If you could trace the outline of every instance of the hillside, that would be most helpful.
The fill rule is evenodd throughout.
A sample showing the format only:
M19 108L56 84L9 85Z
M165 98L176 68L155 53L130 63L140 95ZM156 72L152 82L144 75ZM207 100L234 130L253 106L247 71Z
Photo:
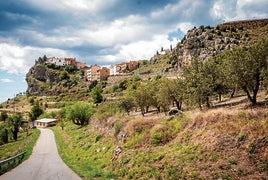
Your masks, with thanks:
M181 42L175 47L164 52L160 52L149 60L142 61L137 70L124 76L115 76L107 81L99 83L100 85L91 93L83 75L83 70L73 69L69 67L59 67L45 63L44 59L40 58L27 74L27 81L28 85L27 96L19 96L3 104L2 111L15 112L22 112L26 118L34 105L39 104L46 112L39 117L48 117L59 118L60 122L52 128L55 134L59 151L64 161L84 179L254 179L266 179L268 175L268 128L267 99L268 75L266 71L268 67L268 55L266 50L268 46L268 20L261 20L230 22L221 24L215 27L203 26L189 30ZM89 105L95 113L89 118L88 123L78 126L73 123L69 115L73 112L84 112L72 109L78 100L81 105ZM238 83L245 81L246 85L257 85L256 104L252 103L247 95L256 89ZM99 102L94 102L94 95L101 97ZM236 59L243 60L232 66ZM182 67L189 71L182 72ZM255 58L248 58L244 54ZM239 49L235 47L248 47Z
M170 52L170 48L166 53L153 56L149 62L136 71L137 75L139 73L164 74L171 76L173 76L169 74L175 74L185 65L190 64L193 58L197 58L201 60L206 60L210 58L234 47L240 46L247 46L256 42L263 38L268 36L268 19L262 19L258 20L250 20L230 22L223 23L218 25L214 27L208 26L201 26L197 28L190 29L181 41Z
M26 80L28 84L28 88L26 92L28 96L55 96L62 95L62 97L66 97L70 99L82 99L87 96L88 88L85 82L84 75L84 71L76 69L70 66L63 67L57 66L53 64L46 64L45 61L39 58L39 61L36 61L35 65L30 69L26 76Z
M206 60L223 52L238 46L240 47L252 44L261 39L268 36L268 19L263 19L259 20L253 20L233 22L229 22L212 27L203 25L197 28L190 29L181 41L177 45L176 47L169 49L164 49L159 53L155 55L149 60L142 60L139 68L131 73L131 75L138 75L144 78L153 77L158 75L162 75L172 77L177 77L183 66L191 63L192 59L197 58L201 60ZM80 98L87 96L88 90L83 70L80 70L67 74L65 78L60 77L65 69L47 65L41 61L37 61L35 65L28 71L26 78L28 85L27 94L31 96L54 95L58 95L63 94L61 96L79 94L76 98ZM122 76L108 78L108 85L112 85L118 83L124 79L124 75ZM129 75L125 77L129 79Z
M121 114L106 116L100 119L96 118L91 119L89 127L75 127L71 124L67 123L63 132L59 126L53 128L59 144L59 149L64 160L77 172L85 179L246 179L265 179L268 174L267 158L268 152L268 122L266 108L262 108L246 109L247 101L244 101L246 96L240 96L233 99L225 99L223 107L211 109L207 111L186 111L180 116L171 118L162 114L151 113L143 117L133 111L129 116Z

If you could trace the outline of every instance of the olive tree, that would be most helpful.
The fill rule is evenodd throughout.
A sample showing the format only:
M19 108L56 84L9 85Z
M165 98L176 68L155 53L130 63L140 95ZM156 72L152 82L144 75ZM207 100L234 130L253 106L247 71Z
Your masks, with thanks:
M265 82L265 78L267 79L266 73L267 73L268 44L268 40L263 40L249 47L238 47L233 49L232 51L226 52L224 57L225 59L224 67L226 70L226 76L231 77L233 82L246 93L248 98L253 105L257 105L257 95L260 88L261 82Z
M91 104L80 102L78 102L76 103L68 108L67 107L66 114L67 119L71 120L74 124L82 126L85 125L87 125L91 116L94 114L95 110L95 109Z
M22 123L22 117L21 113L17 113L13 115L8 118L8 122L10 129L11 133L12 131L13 139L16 141L18 137L18 135L19 129Z

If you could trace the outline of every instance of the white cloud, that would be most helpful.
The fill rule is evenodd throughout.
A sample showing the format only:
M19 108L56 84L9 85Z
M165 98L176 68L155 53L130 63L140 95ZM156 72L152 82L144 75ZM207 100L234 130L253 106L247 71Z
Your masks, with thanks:
M73 14L80 14L84 13L91 14L96 13L102 10L104 10L114 5L118 0L69 0L38 0L40 1L32 0L26 0L28 4L29 4L39 9L44 11L59 12L67 12Z
M8 83L15 82L13 80L6 78L2 78L4 79L0 79L1 82Z
M221 20L228 21L246 19L263 18L267 18L268 14L267 8L268 4L268 0L232 0L228 1L222 0L215 1L215 2L210 10L210 16L215 20Z
M146 18L140 16L130 15L130 16L123 18L119 18L109 23L97 24L91 25L86 28L77 31L78 36L83 38L84 39L90 44L96 45L99 46L111 46L116 44L120 44L127 43L140 40L142 39L146 39L150 38L153 32L157 30L153 30L153 25L150 26L147 22Z
M120 49L116 55L116 57L120 59L131 60L145 59L149 59L155 55L157 50L160 51L161 47L162 47L165 49L169 49L171 44L174 48L177 43L177 42L175 39L171 41L169 41L167 36L165 35L155 35L152 40L148 41L143 41L143 40L132 43L130 43L126 45L122 45Z
M154 19L164 19L178 17L178 19L186 19L194 17L195 15L204 4L205 3L201 0L195 1L184 0L180 0L175 4L169 4L167 5L163 8L155 11L151 13L151 17Z
M217 0L213 5L213 6L210 11L210 14L213 19L222 19L226 21L228 21L235 17L236 17L236 0L224 1L226 0Z
M13 45L5 43L1 43L3 44L0 44L0 69L3 70L7 71L10 73L24 73L28 72L29 68L34 65L35 60L39 57L45 55L50 56L54 56L65 57L69 55L71 55L70 54L62 50L49 48L39 48L28 46L22 47L17 45Z
M188 30L189 30L195 26L190 22L183 22L179 24L178 27L182 32L186 34Z

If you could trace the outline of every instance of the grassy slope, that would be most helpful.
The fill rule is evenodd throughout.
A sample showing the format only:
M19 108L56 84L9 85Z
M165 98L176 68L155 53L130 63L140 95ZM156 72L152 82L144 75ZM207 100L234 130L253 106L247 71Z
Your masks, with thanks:
M139 115L135 114L125 117L116 115L104 119L100 121L92 121L90 126L83 127L81 128L68 123L63 131L57 126L53 128L55 132L60 153L66 163L85 179L109 179L113 178L118 179L195 179L244 179L265 178L268 174L268 118L267 109L262 107L251 109L242 105L230 108L226 107L222 108L208 110L203 112L197 111L185 112L183 116L169 120L163 115L150 114L143 118ZM120 147L122 151L116 152L116 147ZM119 133L115 135L116 130L118 133L118 124L120 124ZM122 134L127 134L127 138L122 138ZM224 103L228 106L228 101Z
M27 133L22 131L18 133L18 140L16 141L11 141L8 143L0 146L0 161L16 155L22 152L26 151L26 153L24 156L23 160L26 160L31 154L34 146L40 134L40 131L36 129L32 129L34 130L29 130L28 135L27 137ZM4 166L2 170L1 168L0 174L8 167Z
M29 132L28 137L26 132L22 132L22 130L18 135L18 140L16 141L11 141L8 143L0 146L0 160L3 160L20 153L24 151L27 151L26 157L25 159L31 154L33 147L35 144L40 134L40 131L36 129L32 129L34 130L29 130Z

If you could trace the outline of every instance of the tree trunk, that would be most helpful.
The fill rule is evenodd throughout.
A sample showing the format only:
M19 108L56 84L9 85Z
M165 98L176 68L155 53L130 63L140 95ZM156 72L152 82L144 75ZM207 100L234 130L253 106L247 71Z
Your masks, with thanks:
M255 91L253 92L253 96L251 96L249 91L247 87L243 87L243 89L246 93L248 98L254 107L257 103L256 99L257 93L257 91Z
M232 91L231 96L231 98L234 98L235 91L235 87Z
M145 114L144 109L145 108L141 108L141 113L144 118L144 116Z
M17 135L19 131L20 130L16 128L12 131L13 135L13 138L16 142L17 140L18 135L17 137Z
M4 129L4 136L3 134L2 139L5 144L8 143L8 130L6 129Z
M160 106L157 106L157 112L160 113Z
M202 102L200 98L198 98L198 101L199 109L202 110Z
M222 100L222 95L223 94L219 93L219 102L223 101Z
M206 104L209 109L210 107L209 97L207 95L206 100Z
M150 112L149 111L149 106L146 106L146 113Z
M176 106L178 110L181 110L181 105L180 101L174 100L176 101L174 101Z

